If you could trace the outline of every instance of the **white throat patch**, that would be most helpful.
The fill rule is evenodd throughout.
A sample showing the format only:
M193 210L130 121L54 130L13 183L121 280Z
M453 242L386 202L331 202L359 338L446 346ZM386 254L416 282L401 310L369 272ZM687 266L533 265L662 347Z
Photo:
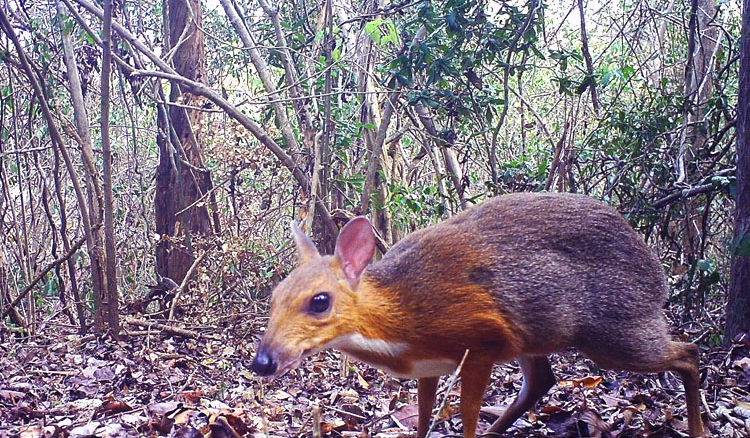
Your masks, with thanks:
M364 352L389 357L398 358L409 349L409 344L401 342L391 342L380 339L367 338L358 333L337 337L324 348L330 347L351 353L356 358L358 352ZM377 364L369 364L399 378L411 378L434 377L452 373L458 365L456 361L445 358L439 359L419 359L407 360L406 363L409 368L407 372L398 372L381 363Z
M399 342L395 343L379 339L368 338L358 333L355 333L339 337L330 342L328 346L341 350L358 351L366 352L384 356L397 357L408 349L408 344Z

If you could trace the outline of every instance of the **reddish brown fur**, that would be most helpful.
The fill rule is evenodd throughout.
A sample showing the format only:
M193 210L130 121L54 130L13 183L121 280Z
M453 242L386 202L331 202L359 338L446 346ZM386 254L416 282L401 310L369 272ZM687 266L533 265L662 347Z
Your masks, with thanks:
M407 344L408 348L396 357L363 351L346 351L367 362L398 372L408 370L413 359L450 358L458 362L466 350L470 352L462 372L462 412L465 436L474 437L479 408L492 365L519 357L527 383L518 400L490 431L501 432L548 390L554 380L544 355L574 346L603 367L648 372L671 370L678 372L685 383L691 436L702 435L698 398L697 347L670 341L661 308L668 292L662 267L650 250L615 210L586 196L558 194L514 194L495 198L434 226L412 233L392 248L380 261L368 267L353 291L335 256L307 258L273 293L270 325L263 343L289 360L306 355L341 335L357 332L365 337ZM319 319L302 311L311 296L320 291L330 291L335 301L331 313ZM420 403L431 409L435 378L420 378ZM421 408L419 436L425 436L427 421Z

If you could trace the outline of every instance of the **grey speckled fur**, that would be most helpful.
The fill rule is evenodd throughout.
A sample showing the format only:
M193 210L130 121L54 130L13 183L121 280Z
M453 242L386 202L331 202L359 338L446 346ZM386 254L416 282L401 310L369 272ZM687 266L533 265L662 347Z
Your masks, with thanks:
M666 280L660 263L639 236L613 208L586 196L567 194L534 194L523 193L499 196L437 225L412 233L392 248L383 259L368 269L365 274L385 287L400 284L399 290L408 292L399 297L409 307L417 306L421 300L431 300L433 312L441 307L435 301L462 299L452 292L451 285L473 283L492 293L500 311L516 328L523 341L525 352L544 355L573 345L605 368L644 370L656 367L666 359L668 332L661 310L667 295Z

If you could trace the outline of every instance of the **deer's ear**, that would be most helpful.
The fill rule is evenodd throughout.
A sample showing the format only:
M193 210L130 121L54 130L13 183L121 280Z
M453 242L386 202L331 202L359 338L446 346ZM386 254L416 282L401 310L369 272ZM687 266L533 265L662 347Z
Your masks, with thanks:
M336 242L335 255L342 267L352 287L356 287L362 273L366 267L372 260L376 247L376 241L372 226L367 218L360 216L349 221L340 232Z
M320 256L320 255L314 243L300 228L294 220L291 224L292 235L298 252L299 264L303 264Z

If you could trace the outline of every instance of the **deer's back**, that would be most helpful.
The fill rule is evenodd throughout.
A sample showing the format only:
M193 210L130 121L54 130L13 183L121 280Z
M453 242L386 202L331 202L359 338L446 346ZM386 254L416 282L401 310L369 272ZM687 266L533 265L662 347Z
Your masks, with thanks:
M497 197L434 226L412 233L392 248L383 259L367 271L384 286L397 291L405 306L424 310L425 318L436 317L456 305L471 306L476 293L490 294L497 306L493 311L500 312L514 327L528 348L543 353L566 347L606 340L606 331L616 331L618 336L627 336L627 331L647 327L662 330L663 322L661 307L666 297L666 283L661 265L639 236L615 210L596 200L582 195L523 193Z

